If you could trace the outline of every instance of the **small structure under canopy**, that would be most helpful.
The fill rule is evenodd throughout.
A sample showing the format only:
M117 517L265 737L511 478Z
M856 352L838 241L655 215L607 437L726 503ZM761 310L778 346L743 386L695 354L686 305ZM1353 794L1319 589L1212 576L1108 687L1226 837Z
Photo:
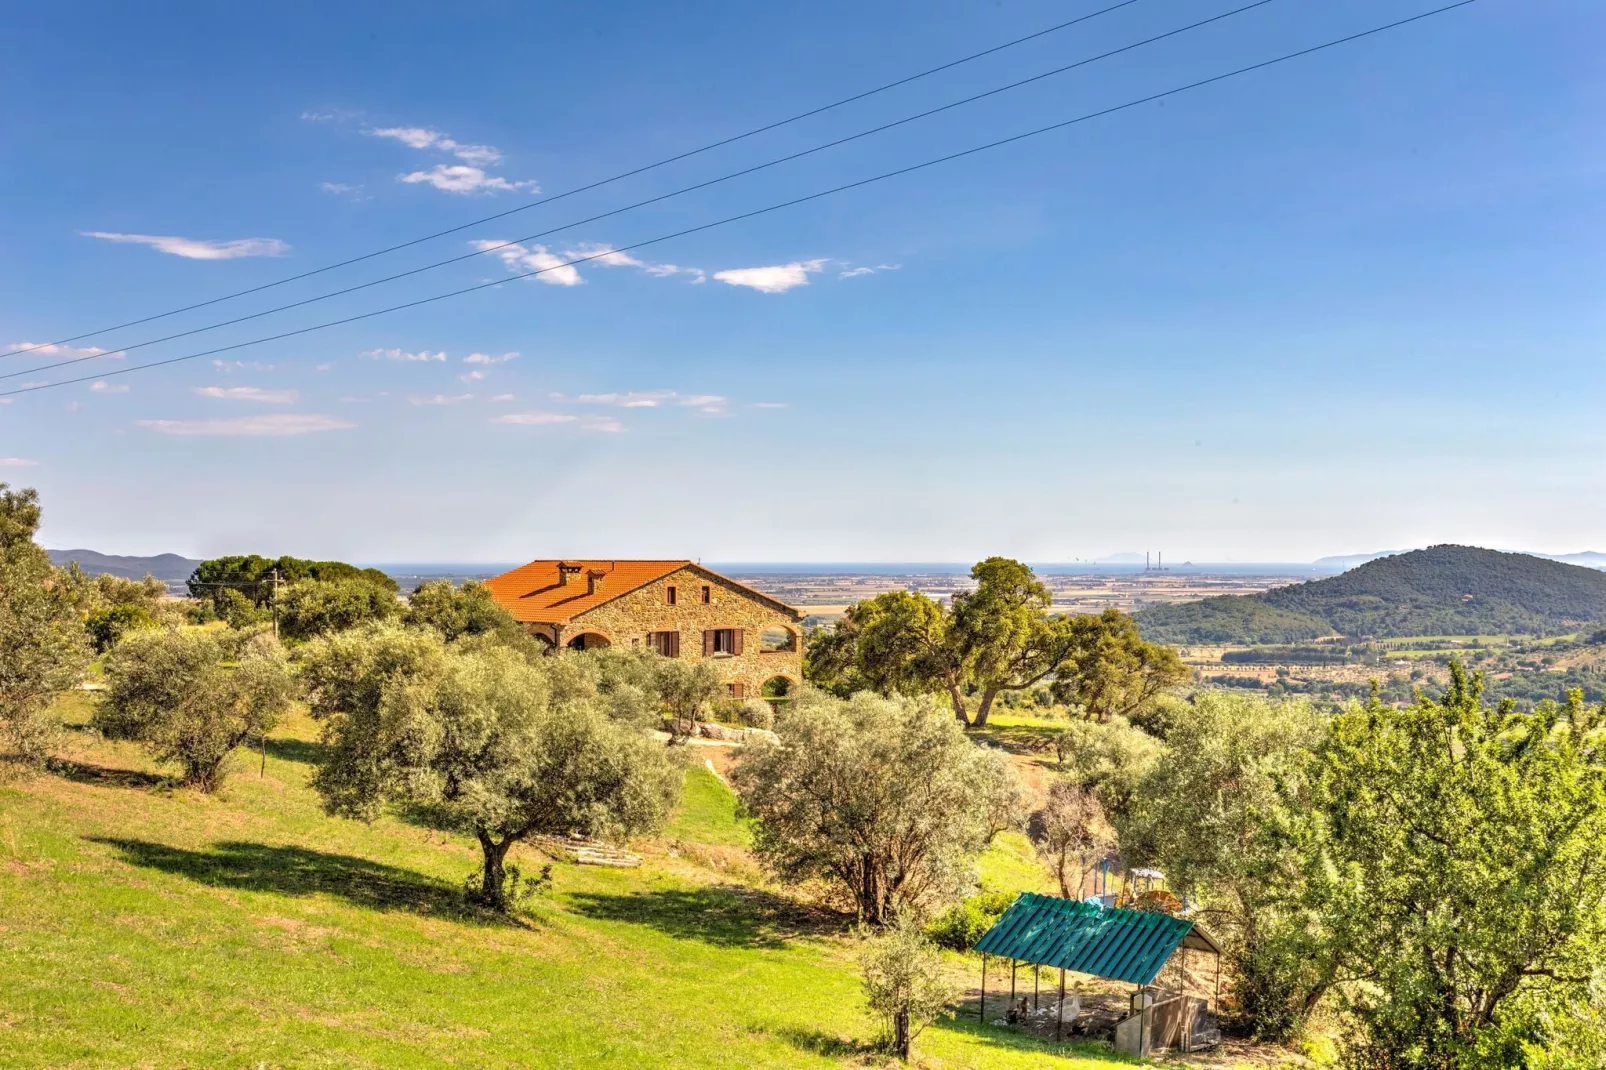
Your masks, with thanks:
M983 1017L985 1013L985 957L990 955L1061 970L1061 1009L1064 1004L1064 970L1137 985L1131 1015L1115 1027L1116 1046L1142 1056L1165 1047L1189 1051L1219 1040L1209 1001L1185 992L1151 988L1173 956L1196 950L1216 956L1216 985L1219 989L1219 946L1191 920L1160 913L1102 906L1098 903L1022 893L978 942L975 949L983 955Z

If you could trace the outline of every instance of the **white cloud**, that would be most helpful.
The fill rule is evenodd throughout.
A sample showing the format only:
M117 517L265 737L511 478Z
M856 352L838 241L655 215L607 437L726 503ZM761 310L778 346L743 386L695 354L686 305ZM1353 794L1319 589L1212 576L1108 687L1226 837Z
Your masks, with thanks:
M728 411L729 399L723 396L715 395L686 395L677 399L677 404L682 406L695 408L700 412L711 415L722 415Z
M490 418L490 422L507 424L530 425L541 425L578 422L579 417L571 414L544 412L535 412L511 413Z
M265 238L248 238L229 240L200 240L174 236L160 236L106 232L81 232L81 235L119 243L144 244L171 255L200 260L226 260L247 257L267 257L285 255L291 247L279 239Z
M508 393L505 393L492 396L489 401L496 402L509 402L515 400L515 395Z
M207 386L194 388L194 392L200 396L219 399L252 401L273 404L291 404L298 400L298 393L293 390L276 390L245 386L231 387Z
M474 352L463 358L464 364L491 365L508 362L517 359L520 354L515 351L498 354L490 354Z
M441 394L426 396L414 396L409 398L409 402L414 405L450 405L472 400L473 394L448 395Z
M29 467L36 466L38 462L31 459L12 457L0 457L0 468L8 468Z
M120 358L127 355L121 351L108 351L96 346L80 347L51 343L35 343L23 341L9 344L6 349L11 352L25 351L42 356L61 356L73 358L82 357L97 357Z
M315 366L313 370L317 373L323 373L335 368L335 362L324 362Z
M25 390L32 388L51 385L49 381L25 381L20 384L17 384L16 389Z
M340 122L361 117L362 112L351 109L309 109L304 111L299 115L303 121L316 122Z
M539 192L538 184L533 181L511 182L500 176L489 175L481 168L461 164L457 165L438 164L429 171L416 171L398 176L398 181L411 184L425 183L445 192L464 194L494 191L508 191L527 190L533 193Z
M397 348L377 349L362 352L358 356L368 359L381 359L408 362L444 361L448 358L444 351L432 353L427 350L415 352L407 351Z
M796 287L808 285L808 275L822 270L828 261L825 257L781 265L726 270L713 273L713 278L729 285L747 287L766 293L780 293Z
M574 259L585 257L591 258L590 262L608 266L648 267L644 262L608 245L595 243L585 243L565 252L565 258Z
M127 393L131 387L125 384L112 384L102 380L98 380L90 384L89 389L93 392L107 394L116 394Z
M139 426L165 434L185 436L257 436L282 437L353 428L357 425L347 420L325 415L283 414L269 414L223 419L185 420L137 420Z
M0 404L10 405L14 399L10 397L0 398Z
M578 271L563 258L549 251L544 245L534 245L528 248L520 244L496 240L481 239L469 242L471 246L482 252L494 251L509 269L520 274L535 271L542 273L529 276L552 285L569 286L579 285L583 281Z
M880 264L873 267L869 266L860 266L847 269L839 273L839 278L845 279L873 274L878 272L900 270L902 265Z
M761 409L783 409L789 407L789 403L779 402L753 402L750 407Z
M466 383L475 382L485 379L488 374L485 370L476 369L462 374L458 376L459 380Z
M226 373L236 369L270 371L274 369L274 365L255 361L243 361L237 360L229 361L214 359L212 363L214 367Z
M583 416L580 422L580 430L605 433L623 433L625 429L624 425L617 420L610 417L594 416Z
M353 201L360 201L369 199L364 192L364 186L360 184L352 184L326 181L320 183L320 188L327 193L339 196L349 196Z
M448 152L471 164L494 164L503 160L503 154L493 146L478 144L464 144L439 131L427 128L413 127L392 127L367 130L368 135L396 140L414 149L434 148Z
M626 393L581 394L575 400L580 403L591 404L611 405L629 408L647 408L656 407L678 396L674 391L634 391Z

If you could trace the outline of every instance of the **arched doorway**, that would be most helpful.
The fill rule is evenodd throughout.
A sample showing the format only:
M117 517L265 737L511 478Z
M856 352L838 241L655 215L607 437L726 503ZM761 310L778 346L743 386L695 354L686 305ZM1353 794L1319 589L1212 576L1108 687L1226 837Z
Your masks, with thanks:
M582 651L609 647L611 643L607 637L597 632L583 632L571 638L565 645L568 649Z
M766 652L793 651L797 650L797 635L790 629L779 625L766 628L761 634L761 651Z
M761 696L777 714L791 701L793 689L793 682L786 676L777 675L766 681L761 688Z

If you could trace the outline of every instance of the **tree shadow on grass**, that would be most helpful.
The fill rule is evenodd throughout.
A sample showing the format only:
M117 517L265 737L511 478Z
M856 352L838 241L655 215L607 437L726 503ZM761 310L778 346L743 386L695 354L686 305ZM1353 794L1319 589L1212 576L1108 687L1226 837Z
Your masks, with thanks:
M699 940L720 948L781 949L794 937L842 930L845 926L843 918L808 908L772 893L734 885L723 885L690 889L664 889L625 895L584 892L576 893L569 898L577 914L596 919L644 924L677 939Z
M329 749L326 745L317 741L288 738L277 738L269 737L266 742L266 750L269 756L277 760L313 765L317 765L322 762ZM256 750L255 745L248 745L249 749Z
M198 851L143 840L91 837L92 842L110 845L130 864L183 876L205 885L294 896L325 894L341 897L354 905L381 911L400 910L429 915L443 915L480 924L526 926L521 919L479 909L469 903L461 889L421 874L354 856L324 852L294 846L235 841L220 842Z
M102 766L70 759L52 758L49 764L50 771L64 779L77 783L130 788L156 788L177 786L177 779L163 774Z
M825 1032L821 1030L792 1027L782 1027L769 1031L775 1036L785 1041L801 1051L834 1059L853 1058L886 1053L887 1049L883 1046Z

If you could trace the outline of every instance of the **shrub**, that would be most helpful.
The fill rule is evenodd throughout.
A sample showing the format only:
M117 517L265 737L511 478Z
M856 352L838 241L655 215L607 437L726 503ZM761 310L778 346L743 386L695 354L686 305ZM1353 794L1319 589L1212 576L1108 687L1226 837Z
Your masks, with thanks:
M399 615L401 607L390 591L365 579L345 579L336 581L304 581L291 585L283 594L279 610L281 634L290 639L304 640L320 635L345 630L367 622L387 620Z
M938 946L956 951L969 951L1017 898L1016 892L985 892L967 898L949 908L926 927L926 935Z
M104 653L116 646L126 633L155 626L156 622L142 605L130 603L122 603L93 613L86 620L85 627L98 654Z
M755 699L750 699L745 701L737 712L739 723L752 728L772 730L775 724L775 713L769 703Z
M891 1049L900 1059L909 1059L913 1040L957 995L946 977L941 957L910 919L900 916L883 934L869 942L860 956L862 980L870 1010L881 1017L886 1027L886 1038Z

